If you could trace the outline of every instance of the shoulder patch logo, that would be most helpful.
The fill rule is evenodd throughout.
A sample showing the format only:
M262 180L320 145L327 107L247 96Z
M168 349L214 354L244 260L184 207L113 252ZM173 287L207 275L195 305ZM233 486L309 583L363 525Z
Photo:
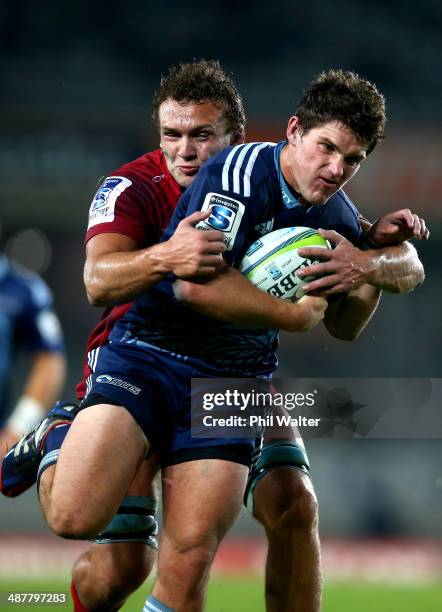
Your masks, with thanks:
M125 177L112 176L106 178L101 185L95 195L90 208L88 229L99 224L113 221L116 201L120 194L128 187L132 184L131 180Z
M203 230L216 229L225 233L225 242L227 250L231 250L233 246L245 209L244 204L240 201L221 194L211 192L206 195L201 211L205 211L210 209L211 213L207 219L197 224L197 229Z

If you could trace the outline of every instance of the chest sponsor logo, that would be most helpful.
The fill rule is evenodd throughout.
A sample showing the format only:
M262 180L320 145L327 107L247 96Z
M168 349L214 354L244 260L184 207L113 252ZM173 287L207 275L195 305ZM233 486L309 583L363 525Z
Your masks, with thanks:
M228 250L232 249L236 238L245 209L244 204L240 201L234 199L224 195L211 192L206 195L201 211L210 210L211 214L207 219L197 224L198 229L203 230L216 229L222 231L225 235L224 241Z
M125 189L131 185L132 181L124 177L112 176L106 178L96 193L91 205L89 213L89 220L88 229L101 223L113 222L115 214L115 206L117 199Z

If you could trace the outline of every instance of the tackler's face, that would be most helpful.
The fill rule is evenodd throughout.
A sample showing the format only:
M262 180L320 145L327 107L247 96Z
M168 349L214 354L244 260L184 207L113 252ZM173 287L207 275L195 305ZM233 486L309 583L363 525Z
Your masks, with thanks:
M285 178L297 193L303 205L316 204L323 205L355 175L366 156L366 149L357 139L353 131L341 122L334 121L312 128L304 133L299 125L297 117L292 117L289 121L287 132L288 143L281 153L281 166Z
M160 146L164 154L168 168L171 174L181 187L186 188L190 185L201 166L208 158L232 144L232 133L228 129L228 125L222 110L209 101L184 103L171 99L167 99L160 105L158 114L160 134Z

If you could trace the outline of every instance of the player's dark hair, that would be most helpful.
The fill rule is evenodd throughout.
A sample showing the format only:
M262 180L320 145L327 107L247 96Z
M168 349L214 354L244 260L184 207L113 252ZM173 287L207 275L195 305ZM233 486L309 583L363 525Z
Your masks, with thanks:
M299 120L300 127L303 132L307 132L313 128L331 121L338 121L344 124L352 130L360 143L365 146L368 154L384 136L386 122L385 99L373 83L350 71L336 70L330 70L320 74L303 93L303 97L296 108L295 113Z
M162 76L158 90L154 93L152 118L157 125L159 124L158 114L160 105L169 98L184 104L192 102L199 103L206 101L212 102L215 106L224 111L224 116L228 123L229 131L235 132L244 129L246 120L242 99L232 79L221 67L217 60L205 60L201 59L171 67L167 76Z

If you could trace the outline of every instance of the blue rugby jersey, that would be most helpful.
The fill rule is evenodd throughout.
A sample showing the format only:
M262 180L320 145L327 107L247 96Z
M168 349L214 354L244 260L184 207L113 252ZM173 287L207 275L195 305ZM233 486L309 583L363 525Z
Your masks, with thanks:
M261 235L282 227L303 226L314 228L334 229L354 243L358 240L360 233L358 210L342 190L333 195L325 205L301 206L295 195L283 178L279 162L280 152L285 143L271 143L252 143L229 147L206 162L189 188L182 196L162 240L168 240L182 219L196 211L211 209L212 215L198 226L201 230L213 228L224 231L226 246L225 259L232 266L238 265L249 245ZM172 286L173 278L161 282L137 299L129 311L116 326L110 337L111 341L121 341L150 346L171 353L173 357L193 362L197 367L218 373L240 374L252 376L272 372L277 366L276 352L279 331L271 329L244 329L203 316L177 300L173 295Z
M17 265L12 265L5 256L0 255L0 427L6 418L7 403L14 357L17 349L22 347L30 352L39 351L63 351L63 343L61 331L58 320L52 310L52 296L47 286L39 276Z

